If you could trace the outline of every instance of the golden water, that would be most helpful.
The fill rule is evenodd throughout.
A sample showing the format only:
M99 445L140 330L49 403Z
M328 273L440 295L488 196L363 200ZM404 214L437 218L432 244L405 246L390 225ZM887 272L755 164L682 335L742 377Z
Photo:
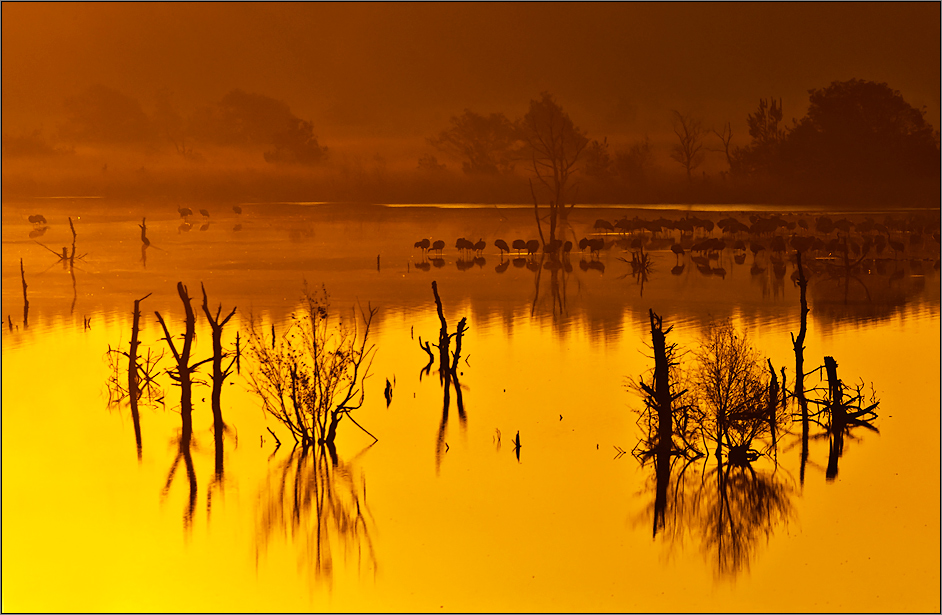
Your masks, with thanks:
M576 250L571 273L500 266L493 240L536 237L531 211L510 209L344 208L245 205L241 216L219 206L206 230L181 230L175 207L78 202L51 207L35 203L3 204L3 609L52 611L872 611L939 610L939 297L938 244L929 244L926 261L892 260L859 281L812 279L806 370L834 355L844 380L872 383L881 401L876 433L859 430L846 442L837 479L827 481L828 439L812 440L804 484L800 484L798 436L784 436L775 461L767 456L753 464L754 480L782 497L782 510L757 519L745 508L715 531L715 459L697 461L686 470L687 486L700 494L696 509L669 511L666 527L653 536L654 471L630 455L641 434L635 420L642 403L625 385L650 368L648 308L664 316L672 341L692 349L709 320L730 317L764 355L794 378L790 333L798 333L798 291L787 275L751 274L752 253L739 265L726 250L720 259L726 277L701 275L691 262L675 276L676 257L665 248L654 252L654 269L642 286L616 247L599 256L606 270L581 269ZM212 306L239 307L224 342L245 333L249 316L282 330L306 282L327 287L333 308L347 311L355 301L379 308L373 339L378 348L364 406L353 415L379 442L349 424L341 425L336 467L292 451L289 433L263 414L242 373L231 377L222 398L227 434L223 478L216 480L208 385L195 387L193 477L178 463L179 393L163 375L163 401L142 405L143 455L138 461L129 408L108 405L106 350L129 343L133 300L144 297L141 342L158 353L165 345L153 311L161 311L173 331L182 331L182 308L174 286L183 280L198 312L196 359L208 357L210 333L199 310L203 282ZM436 279L450 328L468 317L460 374L466 421L451 407L441 447L443 391L435 371L419 378L427 359L417 340L436 340L439 324L430 288ZM78 235L75 273L31 238L26 216L42 207L51 227L38 240L58 252L72 241L66 216L72 215ZM459 271L453 246L458 236L487 239L486 264ZM424 258L412 243L427 236L446 240L445 267L417 270ZM576 210L571 225L580 238L597 218L616 214ZM31 307L25 324L18 259L23 259ZM138 224L144 214L152 244L142 261ZM395 384L389 408L382 394L387 379ZM519 432L519 462L511 440Z

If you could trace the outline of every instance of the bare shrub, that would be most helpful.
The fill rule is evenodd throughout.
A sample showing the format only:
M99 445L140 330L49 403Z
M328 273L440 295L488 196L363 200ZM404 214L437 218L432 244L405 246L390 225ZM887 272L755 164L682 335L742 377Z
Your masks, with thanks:
M272 328L272 338L267 338L263 329L250 319L248 355L252 364L248 378L251 387L261 398L265 411L289 429L295 441L307 447L315 443L333 446L339 423L345 417L372 436L350 416L351 412L361 407L364 400L364 381L368 377L376 347L369 342L370 326L377 309L353 308L351 320L332 319L326 289L311 294L305 285L302 298L304 306L292 315L292 322L279 339Z

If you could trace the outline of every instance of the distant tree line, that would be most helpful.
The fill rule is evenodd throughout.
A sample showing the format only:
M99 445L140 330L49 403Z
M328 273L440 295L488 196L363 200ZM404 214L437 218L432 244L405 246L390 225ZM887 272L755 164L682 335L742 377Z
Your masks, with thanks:
M938 180L940 165L940 134L924 119L924 112L914 108L886 84L854 79L811 90L808 115L785 126L781 100L761 98L757 110L747 116L750 140L746 146L734 146L731 122L725 122L720 130L707 130L701 118L672 109L671 122L676 140L668 154L681 167L690 184L709 151L723 154L729 170L722 175L745 184L790 182L801 185L861 183L894 185L912 180ZM478 176L513 174L520 162L550 188L553 198L572 198L564 189L574 189L579 177L602 185L617 179L635 190L647 187L653 162L652 144L647 136L624 150L611 152L607 137L591 140L573 122L550 94L544 92L540 99L532 100L527 115L512 122L502 112L483 115L466 109L462 115L451 117L450 126L428 141L440 153L460 161L465 174ZM419 168L437 170L445 168L434 155L425 154ZM547 143L557 138L565 150L548 154ZM557 127L540 118L561 117ZM555 158L562 164L547 164Z
M481 113L467 108L427 141L431 149L419 157L415 172L392 177L381 164L375 174L365 174L356 158L335 164L336 181L289 185L259 176L265 190L308 192L317 189L324 200L442 201L476 199L489 202L530 200L526 179L533 183L533 197L551 209L549 241L554 239L552 219L563 221L577 199L583 202L824 202L834 200L933 200L939 193L940 136L917 110L886 84L854 79L811 90L807 115L786 125L781 99L762 98L754 112L747 114L748 142L733 132L730 120L718 129L687 110L671 110L672 143L661 157L647 135L621 146L611 146L608 136L587 135L551 93L544 92L529 102L526 114L514 120L499 112ZM328 159L328 148L319 143L312 122L294 115L287 103L262 94L233 89L217 102L181 113L167 89L157 93L155 104L146 110L139 101L104 85L93 85L65 100L65 121L52 133L3 134L3 158L70 155L81 145L170 147L187 160L200 160L210 147L246 148L267 163L307 168L322 166ZM722 160L720 174L700 171L711 153ZM655 159L669 159L674 170L683 173L684 181L656 166ZM447 172L451 161L458 162L458 174Z
M286 103L261 94L249 93L236 89L229 92L217 104L200 106L187 116L181 113L173 106L171 93L166 89L158 92L153 113L147 113L138 100L107 86L95 84L64 101L66 116L58 131L58 141L74 144L118 145L170 143L179 154L187 158L199 158L195 144L237 147L258 147L263 149L264 160L271 163L316 164L327 159L328 149L319 144L311 123L294 115ZM31 135L13 137L4 134L4 150L9 143L28 156L56 151L38 132Z

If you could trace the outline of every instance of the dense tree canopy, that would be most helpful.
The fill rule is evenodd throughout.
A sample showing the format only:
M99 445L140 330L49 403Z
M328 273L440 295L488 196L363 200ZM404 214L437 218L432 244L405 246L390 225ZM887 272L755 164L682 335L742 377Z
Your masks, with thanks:
M467 110L460 116L453 116L450 121L452 126L429 141L436 149L461 160L464 172L470 174L485 174L508 173L512 171L518 145L517 133L514 125L501 113L493 113L486 116Z
M155 138L155 131L152 123L137 100L109 87L99 84L94 84L75 96L66 99L65 104L67 118L59 133L66 141L96 143L119 143L146 142Z
M925 120L923 113L907 103L898 91L892 90L887 84L854 79L842 82L835 81L825 88L809 90L810 104L807 115L788 129L779 126L782 116L781 104L762 99L755 114L749 114L751 145L735 150L733 172L742 175L772 175L799 181L866 181L889 182L909 179L938 177L940 160L937 134Z

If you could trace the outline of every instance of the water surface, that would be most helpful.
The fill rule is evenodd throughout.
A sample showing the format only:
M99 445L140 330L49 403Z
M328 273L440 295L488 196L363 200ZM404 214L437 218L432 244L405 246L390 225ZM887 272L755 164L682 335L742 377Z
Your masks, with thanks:
M790 334L798 332L799 304L794 261L762 252L739 260L729 247L709 261L710 274L670 251L671 238L648 244L653 264L647 275L633 273L628 250L617 244L595 256L573 250L567 268L549 269L546 260L497 253L493 240L537 237L531 209L242 204L242 214L220 205L184 224L173 204L151 205L66 200L3 204L3 602L7 610L180 611L678 611L939 610L939 297L938 242L881 257L867 272L840 277L821 260L809 286L810 315L805 354L808 370L834 355L844 380L872 385L880 400L877 432L858 430L846 441L836 478L827 480L828 438L812 439L802 482L798 430L783 436L777 450L721 485L715 458L700 459L671 480L675 490L664 528L654 532L655 471L630 454L643 435L636 421L643 402L625 386L651 368L649 308L663 316L673 342L694 349L708 323L728 318L791 380L795 363ZM339 434L337 463L292 449L289 433L265 414L242 373L231 377L222 397L227 432L223 474L215 466L209 386L195 386L193 471L178 457L180 391L161 375L162 399L142 403L142 456L138 460L129 408L109 402L107 349L129 345L133 301L144 297L141 342L157 354L166 347L153 311L162 312L173 332L184 329L176 282L184 282L198 312L203 282L212 306L239 307L223 341L244 340L250 320L283 331L300 302L302 284L326 287L334 310L378 307L372 335L377 349L363 407L353 415L379 442L347 423ZM446 420L442 386L418 340L437 340L439 323L430 286L436 280L450 328L467 317L460 372L463 418L452 397ZM620 218L623 212L608 208L573 212L569 239L590 235L595 218ZM458 236L489 244L477 262L453 249ZM447 241L440 263L412 246L423 236ZM210 331L199 313L195 358L210 356ZM69 215L78 235L74 267L53 255L72 243ZM40 236L26 218L41 207L49 223ZM24 319L20 258L28 286L29 310ZM145 215L150 246L143 250L138 226ZM651 219L680 212L628 211ZM391 405L382 396L387 380L394 384ZM520 434L519 460L511 439Z

